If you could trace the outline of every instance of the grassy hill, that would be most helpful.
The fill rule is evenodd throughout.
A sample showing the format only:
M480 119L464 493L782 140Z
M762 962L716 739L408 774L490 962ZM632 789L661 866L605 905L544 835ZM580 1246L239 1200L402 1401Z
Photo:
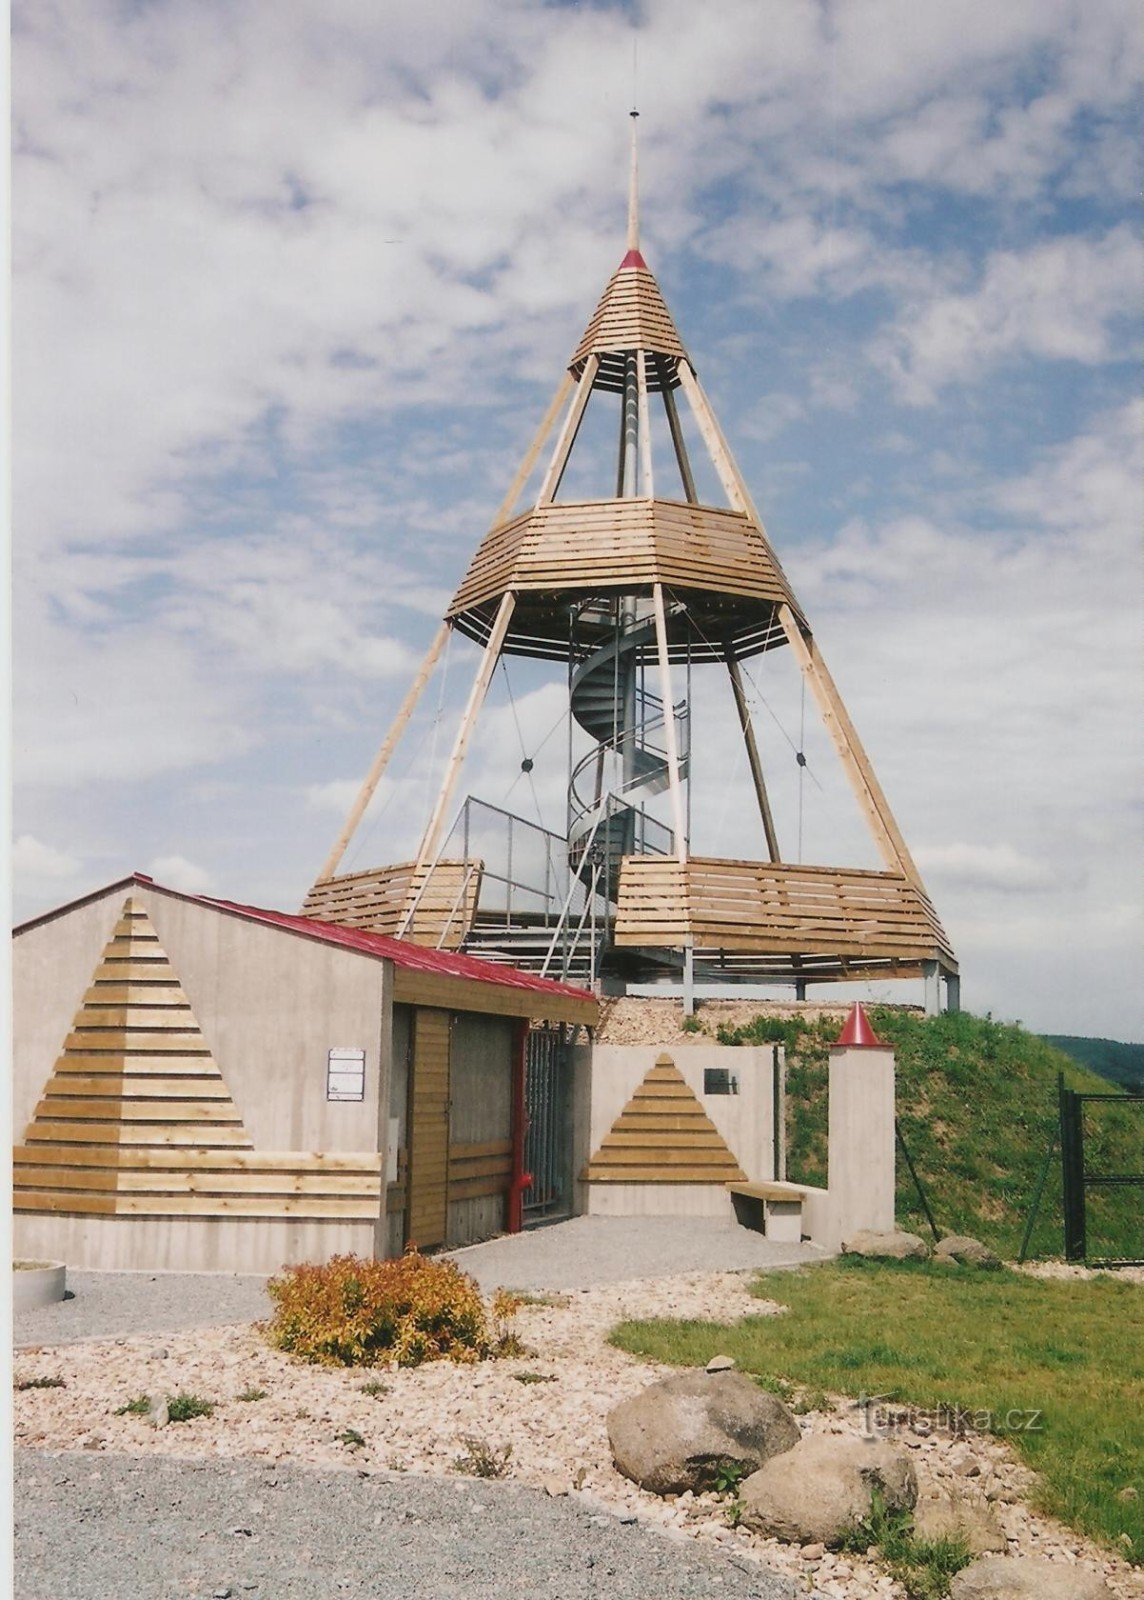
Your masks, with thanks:
M1144 1092L1144 1044L1128 1043L1100 1038L1080 1036L1044 1036L1048 1043L1107 1080L1131 1092Z
M1107 1094L1109 1085L1042 1038L1019 1027L962 1012L927 1018L891 1007L870 1007L869 1016L879 1035L895 1048L897 1063L897 1109L902 1131L941 1230L980 1237L1010 1259L1017 1253L1038 1179L1057 1120L1057 1075L1062 1071L1069 1088ZM788 1063L788 1174L791 1180L822 1184L826 1178L826 1099L829 1045L838 1034L836 1018L813 1023L760 1016L744 1027L716 1031L726 1044L785 1043ZM1109 1172L1144 1172L1144 1114L1138 1105L1087 1107L1086 1144L1091 1169ZM1141 1190L1108 1188L1089 1192L1088 1235L1091 1256L1144 1256ZM1059 1153L1049 1177L1030 1254L1050 1257L1063 1252ZM899 1158L897 1207L900 1224L929 1236L924 1214L904 1164Z

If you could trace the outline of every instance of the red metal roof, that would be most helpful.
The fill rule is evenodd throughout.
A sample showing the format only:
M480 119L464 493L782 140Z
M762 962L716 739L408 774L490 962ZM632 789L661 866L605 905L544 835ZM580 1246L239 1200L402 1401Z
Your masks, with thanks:
M620 270L632 268L647 270L647 264L639 249L631 249L626 254L620 264Z
M595 1000L590 991L456 952L431 949L385 935L317 920L313 918L244 905L207 896L186 896L247 918L283 928L326 943L338 945L381 959L391 960L396 966L543 994L581 1000Z
M861 1003L854 1002L845 1024L835 1043L835 1048L843 1047L854 1048L887 1048L874 1031Z

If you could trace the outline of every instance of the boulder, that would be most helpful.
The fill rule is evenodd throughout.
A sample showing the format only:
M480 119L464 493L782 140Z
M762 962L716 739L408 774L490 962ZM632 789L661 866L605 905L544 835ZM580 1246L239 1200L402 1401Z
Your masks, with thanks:
M1112 1591L1100 1576L1077 1566L1031 1558L989 1555L977 1560L954 1577L950 1587L950 1600L1112 1600Z
M934 1261L942 1263L973 1266L986 1269L999 1269L1002 1264L1000 1258L984 1244L970 1237L952 1235L942 1238L934 1248Z
M920 1498L915 1506L913 1527L916 1537L929 1540L959 1537L963 1538L970 1553L975 1556L991 1553L1005 1553L1008 1547L1006 1534L988 1504L972 1500L963 1495L940 1492Z
M927 1260L931 1251L924 1240L917 1235L902 1231L878 1232L863 1229L842 1243L842 1254L851 1254L874 1259L911 1260Z
M740 1485L741 1523L758 1532L798 1544L819 1543L835 1548L855 1525L870 1515L876 1491L888 1511L911 1510L917 1499L917 1479L909 1454L886 1441L847 1435L824 1434L805 1437L792 1449L772 1459Z
M742 1374L728 1370L710 1373L700 1370L681 1373L658 1382L613 1408L606 1420L616 1468L645 1489L658 1494L700 1492L714 1487L720 1468L732 1466L752 1474L774 1455L796 1446L801 1434L796 1420L783 1403Z

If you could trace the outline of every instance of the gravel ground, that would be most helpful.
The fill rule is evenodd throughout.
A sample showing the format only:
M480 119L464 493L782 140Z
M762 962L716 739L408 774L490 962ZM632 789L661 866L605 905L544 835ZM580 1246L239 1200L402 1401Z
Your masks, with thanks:
M312 1600L315 1595L376 1600L482 1600L517 1595L537 1600L699 1600L794 1600L796 1584L738 1555L722 1555L626 1522L578 1496L549 1497L540 1492L497 1483L262 1467L253 1463L167 1460L26 1451L18 1454L15 1490L16 1600L223 1600Z
M707 1218L617 1218L580 1216L569 1221L493 1240L451 1253L460 1266L473 1275L486 1293L499 1286L533 1290L569 1291L638 1279L668 1278L687 1273L737 1271L791 1266L827 1258L827 1253L813 1245L781 1245L748 1228Z
M270 1315L264 1277L201 1273L84 1272L68 1268L67 1285L71 1297L62 1302L14 1316L14 1340L17 1348L68 1343L89 1339L125 1337L143 1333L168 1333L196 1328L247 1323Z

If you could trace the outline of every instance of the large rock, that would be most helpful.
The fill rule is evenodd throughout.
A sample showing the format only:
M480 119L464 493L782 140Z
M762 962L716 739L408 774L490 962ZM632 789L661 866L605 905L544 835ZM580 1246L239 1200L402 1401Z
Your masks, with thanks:
M928 1540L959 1537L963 1539L970 1553L975 1556L990 1553L1006 1553L1008 1546L1006 1536L996 1516L986 1502L970 1500L967 1496L940 1492L918 1499L914 1512L913 1530L916 1536Z
M977 1560L954 1577L950 1589L950 1600L1112 1600L1112 1591L1100 1576L1075 1566L1029 1558L990 1555Z
M798 1423L782 1402L740 1373L727 1370L714 1372L688 1371L660 1381L613 1408L606 1421L616 1468L643 1488L659 1494L698 1492L714 1487L721 1467L733 1466L751 1474L777 1453L790 1450L800 1439Z
M911 1510L917 1499L917 1479L909 1455L887 1441L852 1436L824 1434L805 1437L792 1449L772 1459L740 1486L741 1522L756 1531L794 1543L821 1543L831 1548L840 1544L848 1531L871 1514L876 1490L888 1511Z
M934 1260L941 1263L967 1265L987 1269L999 1269L1002 1264L1000 1258L984 1244L970 1237L951 1235L941 1239L934 1248Z
M923 1239L917 1235L902 1231L878 1232L863 1229L842 1243L842 1254L852 1254L874 1259L913 1260L925 1260L929 1258L929 1248Z

